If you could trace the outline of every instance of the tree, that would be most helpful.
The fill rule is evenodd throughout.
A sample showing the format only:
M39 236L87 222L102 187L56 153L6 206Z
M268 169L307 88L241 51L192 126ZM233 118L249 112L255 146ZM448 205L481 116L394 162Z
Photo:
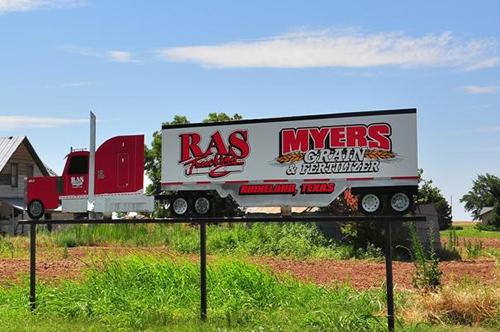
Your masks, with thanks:
M151 145L151 147L145 146L145 166L146 174L152 183L146 187L146 194L155 195L161 193L161 132L156 130L153 134L153 139ZM230 116L224 113L209 113L207 118L203 120L204 123L211 122L223 122L243 119L241 115L237 114ZM190 123L186 116L175 115L173 121L169 122L164 122L163 125L171 125L186 124ZM228 203L227 208L234 209L233 205ZM157 216L163 215L161 211L156 211Z
M153 134L153 138L150 149L146 144L145 149L145 166L146 174L152 183L147 186L146 191L147 194L152 195L159 194L161 190L161 132L156 130ZM163 125L167 125L188 124L189 122L185 116L175 115L173 121L169 122L164 122Z
M482 208L487 207L494 207L496 223L500 227L500 178L494 175L486 173L485 175L478 175L477 179L473 181L472 189L460 199L460 202L464 203L465 210L471 212L475 220L479 219Z
M451 207L447 201L442 194L440 189L434 186L432 180L427 180L422 178L423 170L420 168L419 173L420 177L419 188L416 200L416 204L433 204L438 214L438 222L440 230L446 229L450 227L452 222Z
M204 123L217 122L224 122L237 120L241 120L242 116L237 113L236 112L233 116L229 116L223 112L219 113L213 112L215 113L209 113L207 118L203 120Z

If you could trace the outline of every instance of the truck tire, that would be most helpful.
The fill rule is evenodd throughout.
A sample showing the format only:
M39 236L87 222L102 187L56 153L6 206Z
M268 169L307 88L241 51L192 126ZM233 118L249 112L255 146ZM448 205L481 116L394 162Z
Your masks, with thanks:
M212 202L209 197L203 195L195 198L193 204L193 211L196 215L201 216L207 216L212 209Z
M187 197L182 195L178 195L173 198L170 205L170 210L175 217L185 217L188 215L190 203Z
M406 214L412 209L413 205L413 195L409 194L405 192L396 192L392 194L391 193L389 200L389 205L390 209L393 214L401 215L405 215Z
M28 205L27 210L28 216L32 219L40 219L44 214L44 207L43 203L39 200L32 200Z
M365 193L360 196L358 200L358 209L364 213L362 214L370 215L374 215L379 213L383 208L383 199L381 195L376 193Z

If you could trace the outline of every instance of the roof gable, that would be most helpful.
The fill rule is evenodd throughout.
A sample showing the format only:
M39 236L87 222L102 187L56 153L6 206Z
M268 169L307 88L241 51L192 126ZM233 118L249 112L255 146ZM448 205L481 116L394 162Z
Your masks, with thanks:
M492 207L483 207L480 211L479 215L481 216L488 213L488 212L493 211L494 207L490 206Z
M8 137L0 137L0 172L3 170L7 163L18 148L25 138L24 136L20 137L15 137L12 136Z
M33 147L26 136L22 136L16 137L11 136L9 137L0 137L0 172L3 170L7 163L13 155L17 150L21 144L24 144L27 149L43 175L48 176L49 172L35 151Z

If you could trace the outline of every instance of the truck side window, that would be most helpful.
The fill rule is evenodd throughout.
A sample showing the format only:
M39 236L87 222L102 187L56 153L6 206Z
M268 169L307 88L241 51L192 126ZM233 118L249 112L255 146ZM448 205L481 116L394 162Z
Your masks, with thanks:
M88 156L73 156L70 161L70 163L68 171L68 175L85 174L89 173L88 172Z

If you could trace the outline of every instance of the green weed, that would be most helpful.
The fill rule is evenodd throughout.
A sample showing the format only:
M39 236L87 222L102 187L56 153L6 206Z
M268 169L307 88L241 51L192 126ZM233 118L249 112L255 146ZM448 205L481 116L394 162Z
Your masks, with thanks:
M110 329L140 330L164 328L170 330L184 325L188 327L198 320L199 311L199 265L187 262L178 263L147 257L132 256L116 260L104 260L89 271L85 280L81 282L67 281L61 284L38 284L38 304L34 318L45 321L57 321L81 323L86 321L106 326ZM384 294L381 290L358 292L346 286L324 287L301 283L292 279L279 280L276 276L259 267L238 261L222 261L208 266L208 285L209 321L202 325L209 330L282 330L376 331L385 329L385 318L378 313L384 310ZM9 327L20 319L30 318L27 303L27 283L0 289L0 325Z
M380 249L372 245L356 250L351 246L339 243L325 238L315 225L295 223L291 224L265 224L255 223L250 226L244 225L208 225L207 230L207 249L212 253L238 253L248 255L267 255L289 257L300 259L307 258L329 258L338 259L361 258L379 258L383 255ZM64 247L105 245L110 244L138 246L165 246L182 253L196 253L199 249L199 232L197 226L177 225L141 225L119 224L117 225L78 225L56 232L53 236L57 245Z

